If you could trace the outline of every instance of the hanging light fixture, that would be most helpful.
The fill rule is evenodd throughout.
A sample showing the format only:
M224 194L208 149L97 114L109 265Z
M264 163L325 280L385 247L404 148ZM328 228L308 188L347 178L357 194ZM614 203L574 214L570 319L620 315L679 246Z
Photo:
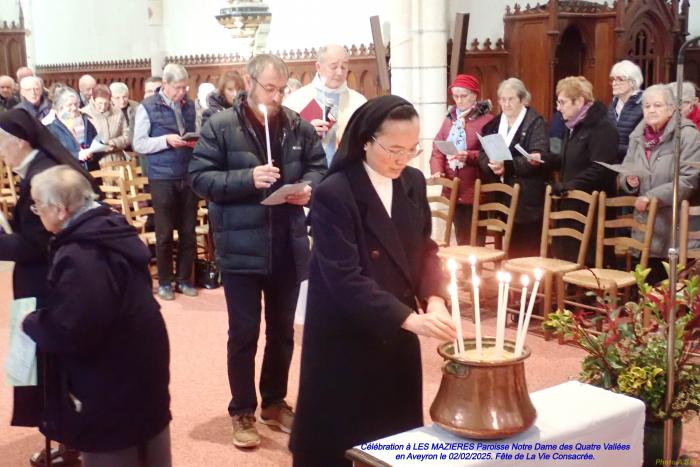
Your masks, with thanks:
M272 16L267 5L261 0L227 0L229 5L220 9L220 13L216 17L217 21L223 26L228 29L232 37L238 44L243 49L247 48L250 53L253 48L260 49L265 44L256 43L256 36L259 40L261 35L255 36L261 28L267 31Z

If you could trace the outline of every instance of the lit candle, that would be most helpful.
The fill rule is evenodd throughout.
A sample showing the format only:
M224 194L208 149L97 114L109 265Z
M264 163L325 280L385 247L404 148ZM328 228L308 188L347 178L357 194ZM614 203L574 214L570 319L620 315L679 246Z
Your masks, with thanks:
M519 355L522 348L522 341L521 330L523 325L524 317L526 309L527 295L527 288L529 284L529 277L526 275L522 275L521 278L522 291L521 295L520 308L518 316L518 324L516 334L515 354Z
M482 355L482 338L481 331L480 314L479 291L480 280L478 276L474 276L472 279L473 304L474 308L475 328L476 347L477 355L480 358Z
M267 161L268 165L272 166L271 150L270 141L269 129L268 118L268 114L267 109L265 105L261 103L258 108L264 117L264 121L266 141L267 157Z
M456 329L455 355L461 356L464 352L464 346L459 305L458 291L456 275L458 264L453 258L450 258L447 263L451 278L448 290L450 294L452 318L454 322Z
M527 312L524 319L523 326L520 332L521 336L520 341L521 342L520 353L516 352L516 356L519 356L522 351L524 347L528 329L534 306L537 295L538 288L543 274L541 269L537 268L534 271L535 280L531 294L530 299L528 306Z
M496 358L501 357L504 347L505 323L508 301L508 295L511 278L510 273L503 273L502 277L504 282L501 305L497 312L497 323L496 346Z

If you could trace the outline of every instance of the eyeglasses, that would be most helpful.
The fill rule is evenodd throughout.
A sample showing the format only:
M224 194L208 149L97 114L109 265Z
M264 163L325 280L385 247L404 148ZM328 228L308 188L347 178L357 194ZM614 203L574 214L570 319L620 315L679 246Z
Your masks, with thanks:
M257 80L256 78L251 75L251 78L259 85L263 88L266 93L272 96L276 93L277 93L281 96L285 96L285 91L287 88L286 84L284 87L278 88L277 88L272 85L264 85Z
M610 77L610 83L619 83L628 81L628 78L619 76L612 76L614 77Z
M418 143L413 150L392 150L388 149L379 142L376 137L372 136L373 141L381 148L390 156L395 160L403 158L410 160L415 158L419 156L423 151L422 147Z
M461 94L457 95L453 94L452 95L453 100L457 101L460 100L465 100L473 96L475 94L469 93L467 94Z
M556 101L555 99L555 105L558 107L562 107L570 102L570 101L565 100L561 99L557 99Z
M48 204L43 205L39 205L35 203L34 203L30 205L30 209L32 213L36 215L40 215L39 208L41 206L47 206Z

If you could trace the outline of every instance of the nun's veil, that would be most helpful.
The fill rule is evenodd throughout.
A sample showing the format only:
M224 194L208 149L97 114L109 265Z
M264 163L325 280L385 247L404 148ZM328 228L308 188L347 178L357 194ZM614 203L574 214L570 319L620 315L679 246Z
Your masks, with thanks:
M364 153L364 146L378 130L387 117L395 108L403 106L413 106L410 102L398 96L388 95L377 97L366 102L353 113L344 132L338 149L326 176L345 168L361 160Z
M97 182L75 158L60 143L48 130L44 125L23 108L9 110L0 114L0 128L10 134L26 141L35 149L40 150L59 165L66 165L74 169L84 175L90 182L96 193L100 193L99 186Z

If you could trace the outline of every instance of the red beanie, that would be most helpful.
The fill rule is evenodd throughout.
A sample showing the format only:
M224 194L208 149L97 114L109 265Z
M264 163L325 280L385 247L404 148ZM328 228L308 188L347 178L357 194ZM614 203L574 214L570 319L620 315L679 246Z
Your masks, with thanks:
M450 92L453 87L458 87L466 89L471 91L477 94L480 94L480 84L479 80L475 76L464 74L460 74L455 77L454 81L450 84L449 88Z

